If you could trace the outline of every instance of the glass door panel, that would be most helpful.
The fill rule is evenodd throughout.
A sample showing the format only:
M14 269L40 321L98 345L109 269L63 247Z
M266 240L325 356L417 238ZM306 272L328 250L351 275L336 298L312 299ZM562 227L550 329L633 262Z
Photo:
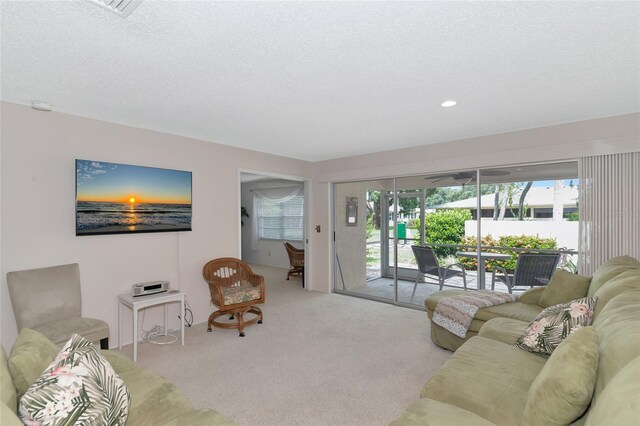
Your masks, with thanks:
M425 298L440 288L440 282L447 286L464 289L464 280L460 262L463 260L456 255L464 249L465 239L468 233L475 235L475 228L468 226L468 222L472 220L471 207L477 205L476 172L471 171L409 177L397 179L398 198L407 197L402 211L406 212L412 209L415 203L414 199L408 198L411 193L419 203L414 211L416 218L407 222L413 230L412 238L403 246L403 239L398 240L398 302L423 307ZM414 253L411 245L423 246L419 260ZM465 275L468 286L472 287L473 277ZM423 271L428 269L430 273L419 273L419 261L423 264ZM399 206L404 204L400 201Z
M340 183L334 185L335 226L334 230L335 238L334 248L335 260L334 291L387 301L395 300L394 276L388 274L388 261L395 258L394 246L387 246L388 220L385 206L386 200L393 195L393 179Z
M487 259L480 259L480 269L483 265L486 273L485 287L503 291L507 291L507 284L498 278L494 284L491 280L491 272L496 268L502 268L509 274L513 274L520 254L525 253L551 254L558 257L558 267L576 273L579 234L578 229L578 188L580 183L577 177L577 162L568 162L515 166L481 170L481 188L491 187L495 190L482 197L480 220L481 249ZM535 285L545 285L549 277L536 277ZM514 286L513 291L527 290L528 286ZM500 254L499 259L493 253ZM540 262L545 261L542 255Z

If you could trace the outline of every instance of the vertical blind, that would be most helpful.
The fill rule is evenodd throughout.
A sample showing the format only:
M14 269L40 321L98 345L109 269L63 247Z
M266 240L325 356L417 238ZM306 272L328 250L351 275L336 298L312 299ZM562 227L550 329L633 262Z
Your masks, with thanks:
M304 192L302 186L292 187L254 190L254 221L255 239L252 243L252 249L257 249L257 239L265 239L302 241L303 237L304 213Z
M579 159L580 199L580 274L591 275L598 266L612 257L624 255L640 258L640 152L584 157Z

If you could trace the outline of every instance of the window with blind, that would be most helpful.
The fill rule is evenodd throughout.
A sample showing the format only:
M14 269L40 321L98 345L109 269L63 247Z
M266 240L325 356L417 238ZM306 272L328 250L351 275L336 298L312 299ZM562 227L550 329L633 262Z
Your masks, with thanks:
M258 235L259 239L285 240L294 241L302 241L303 237L303 225L304 195L297 195L290 198L286 201L276 201L261 197L256 199L257 203Z

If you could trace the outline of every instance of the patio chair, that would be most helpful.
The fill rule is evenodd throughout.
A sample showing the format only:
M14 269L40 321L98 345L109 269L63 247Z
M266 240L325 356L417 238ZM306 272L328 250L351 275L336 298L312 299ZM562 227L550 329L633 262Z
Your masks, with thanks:
M263 316L262 311L255 305L265 303L265 293L264 276L253 273L248 264L239 259L233 258L221 258L212 260L205 264L202 271L204 280L209 284L211 303L220 308L209 316L207 332L212 332L212 326L229 329L238 328L240 338L245 336L244 328L255 323L262 324ZM228 315L230 320L236 319L236 323L217 322L216 318ZM256 316L246 321L243 315L249 311Z
M515 287L527 287L546 286L555 270L560 258L560 253L520 253L517 258L515 269L513 274L509 274L503 267L495 267L492 272L492 282L491 289L495 290L495 283L498 281L504 283L507 287L510 294Z
M286 280L289 280L289 277L296 274L301 276L304 282L304 249L299 249L287 242L283 242L288 255L290 264L290 270L288 271Z
M460 287L445 284L446 280L453 277L461 276L463 280L463 288L467 291L466 272L462 263L455 263L445 267L440 266L434 250L430 247L416 246L411 246L418 265L418 271L410 301L410 304L414 296L419 281L429 275L438 279L440 291L444 286L451 287ZM460 270L451 268L455 266L459 266Z

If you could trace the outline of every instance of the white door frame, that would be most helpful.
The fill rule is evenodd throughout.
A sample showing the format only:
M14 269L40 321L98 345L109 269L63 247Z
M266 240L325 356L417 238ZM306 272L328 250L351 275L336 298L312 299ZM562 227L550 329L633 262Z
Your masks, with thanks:
M282 174L271 172L252 169L237 168L237 206L236 211L240 213L241 207L241 174L246 173L264 176L275 179L289 180L302 182L304 186L303 231L303 243L305 250L305 266L303 286L305 290L311 289L311 271L313 267L309 261L311 257L309 241L310 229L309 210L310 212L309 204L311 187L308 177ZM237 228L238 250L237 258L242 259L242 237L241 220L239 220Z

